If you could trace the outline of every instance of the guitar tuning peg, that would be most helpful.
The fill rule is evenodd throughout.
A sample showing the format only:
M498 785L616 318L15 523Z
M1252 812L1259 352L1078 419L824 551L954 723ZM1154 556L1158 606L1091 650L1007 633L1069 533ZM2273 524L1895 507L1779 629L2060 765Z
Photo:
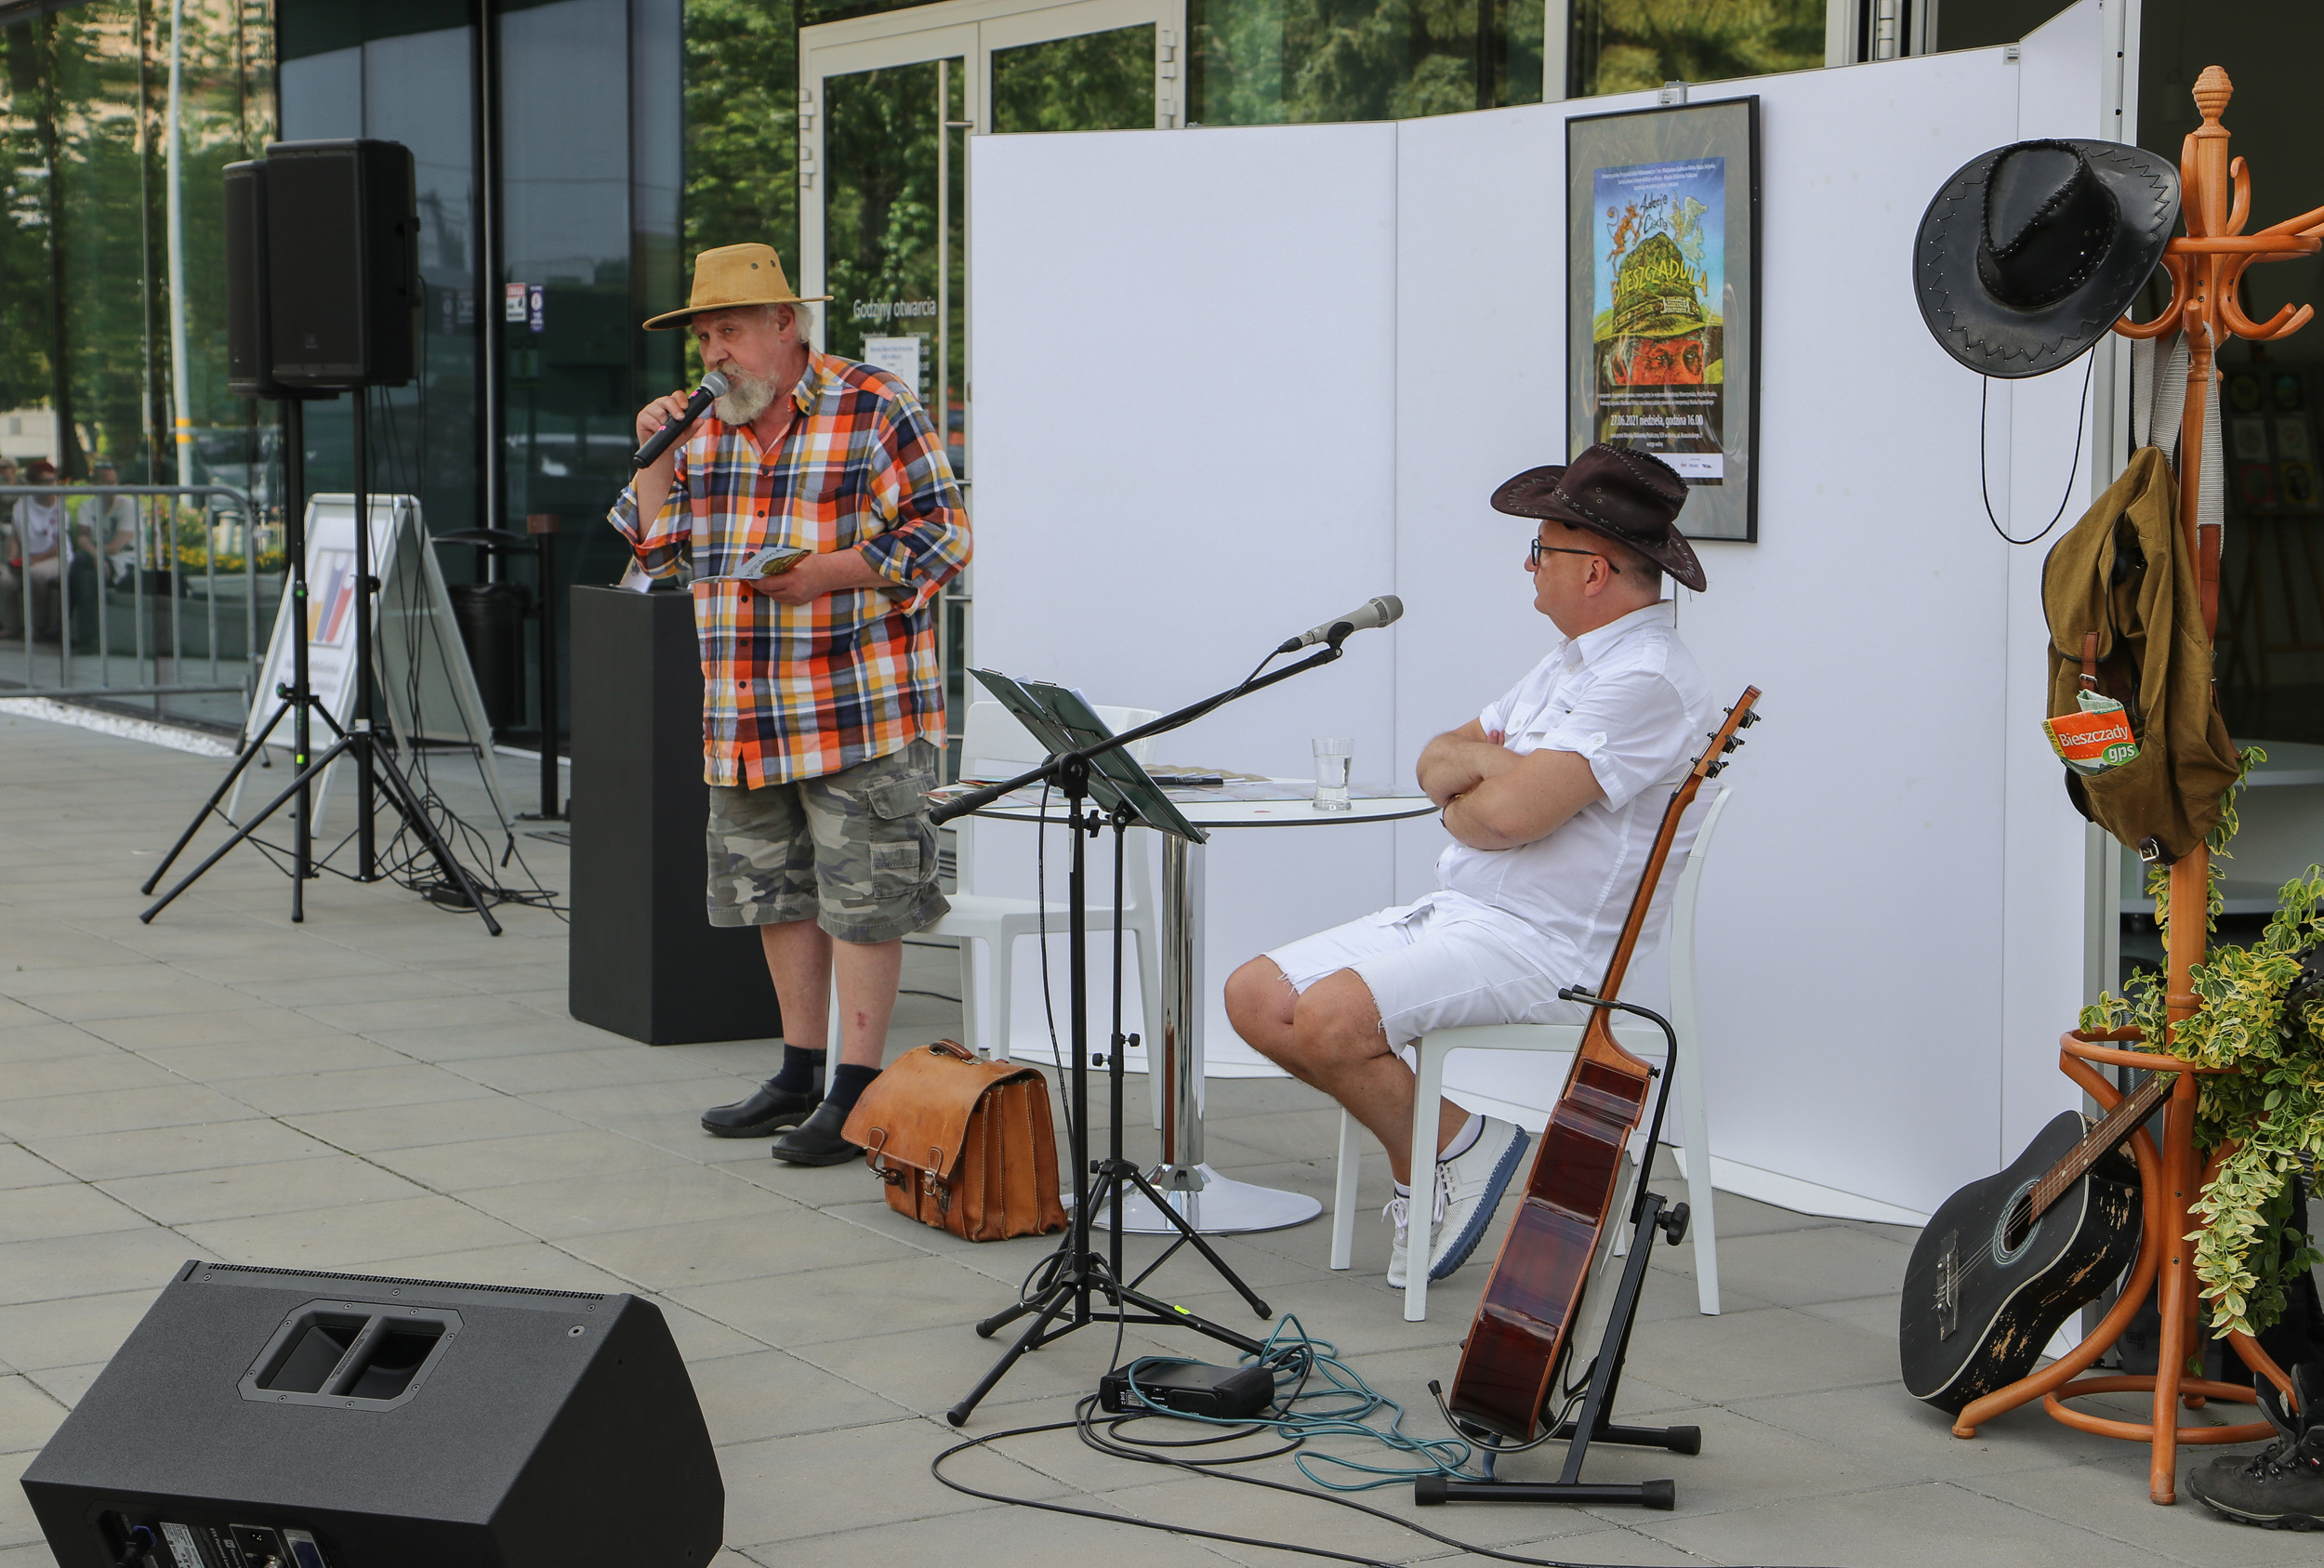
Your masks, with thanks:
M1728 765L1724 760L1711 762L1706 770L1706 777L1715 777L1725 769Z
M1755 708L1744 716L1739 722L1738 728L1748 728L1761 721L1762 716Z
M1724 753L1732 753L1747 743L1735 736L1730 736L1724 743L1722 748Z

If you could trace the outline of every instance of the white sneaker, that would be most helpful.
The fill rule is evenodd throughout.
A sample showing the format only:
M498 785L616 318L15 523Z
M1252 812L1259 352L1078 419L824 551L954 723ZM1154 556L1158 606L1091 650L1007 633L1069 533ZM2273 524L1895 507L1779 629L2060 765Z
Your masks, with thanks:
M1465 1263L1482 1239L1531 1139L1514 1124L1486 1116L1478 1139L1467 1152L1454 1159L1439 1161L1435 1168L1435 1200L1428 1277L1433 1281L1445 1279Z
M1386 1283L1393 1289L1403 1289L1408 1281L1408 1218L1410 1204L1409 1195L1394 1192L1381 1212L1381 1218L1394 1226L1389 1263L1386 1273Z

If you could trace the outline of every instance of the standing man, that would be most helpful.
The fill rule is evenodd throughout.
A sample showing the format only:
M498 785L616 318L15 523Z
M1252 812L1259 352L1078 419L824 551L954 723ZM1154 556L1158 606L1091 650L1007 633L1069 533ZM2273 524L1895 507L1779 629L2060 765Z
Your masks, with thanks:
M1439 891L1293 942L1245 964L1227 982L1228 1015L1246 1041L1302 1081L1327 1091L1384 1143L1396 1188L1386 1213L1394 1227L1387 1283L1401 1288L1413 1266L1440 1280L1460 1266L1481 1240L1528 1140L1519 1127L1442 1101L1434 1170L1408 1172L1416 1082L1399 1051L1431 1031L1494 1022L1580 1022L1583 1010L1556 997L1560 987L1600 982L1668 798L1703 743L1710 704L1707 686L1659 593L1664 572L1697 593L1707 586L1697 559L1675 525L1687 488L1671 468L1646 454L1599 443L1566 467L1536 468L1502 484L1490 500L1496 509L1538 522L1525 562L1536 608L1562 637L1504 697L1424 748L1416 771L1454 840L1438 859ZM1667 916L1671 888L1664 881L1650 910L1650 933ZM1684 824L1671 851L1684 858L1694 834Z
M747 1100L705 1112L701 1125L717 1137L780 1136L772 1152L794 1165L834 1165L861 1153L839 1135L860 1090L877 1075L900 980L903 938L945 914L927 804L947 733L935 626L937 592L971 557L970 525L939 435L910 389L881 369L814 350L808 301L795 296L771 246L743 244L698 255L688 306L646 321L647 330L688 329L706 370L723 372L731 388L680 443L638 474L609 517L652 576L690 572L704 668L709 922L759 927L786 1039L782 1069ZM778 575L733 581L744 560L765 547L811 552ZM640 409L635 428L640 445L684 407L683 390ZM834 981L840 1008L840 1061L819 1097Z

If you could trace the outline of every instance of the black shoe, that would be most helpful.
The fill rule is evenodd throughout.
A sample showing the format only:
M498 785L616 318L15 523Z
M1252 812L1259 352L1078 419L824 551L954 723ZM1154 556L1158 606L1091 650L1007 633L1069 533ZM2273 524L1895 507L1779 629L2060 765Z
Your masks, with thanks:
M766 1137L804 1121L821 1100L814 1094L780 1090L770 1080L744 1100L709 1109L701 1117L701 1127L715 1136L729 1138Z
M2293 1370L2294 1387L2305 1408L2288 1424L2278 1413L2276 1401L2263 1401L2263 1410L2282 1435L2254 1458L2224 1457L2188 1477L2188 1491L2215 1512L2233 1521L2271 1528L2304 1531L2324 1529L2324 1420L2313 1406L2324 1393L2324 1374L2312 1364L2304 1364Z
M861 1156L863 1149L847 1141L841 1135L848 1113L834 1101L825 1099L802 1124L776 1139L770 1151L775 1159L800 1166L832 1166Z

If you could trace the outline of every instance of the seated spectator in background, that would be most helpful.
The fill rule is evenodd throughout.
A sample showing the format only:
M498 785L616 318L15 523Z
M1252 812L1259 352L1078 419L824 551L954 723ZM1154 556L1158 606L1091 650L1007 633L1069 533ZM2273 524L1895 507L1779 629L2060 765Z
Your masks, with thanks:
M73 527L81 547L73 550L71 566L73 625L77 652L96 652L100 628L99 596L106 587L126 587L138 562L138 500L125 495L97 495L80 501ZM93 468L93 483L100 487L122 483L112 459L99 457Z
M33 638L51 640L59 635L59 588L64 543L65 508L61 495L17 497L10 511L12 539L4 565L0 565L0 637L23 637L28 603ZM56 468L45 458L33 460L25 471L23 482L37 485L56 482Z

